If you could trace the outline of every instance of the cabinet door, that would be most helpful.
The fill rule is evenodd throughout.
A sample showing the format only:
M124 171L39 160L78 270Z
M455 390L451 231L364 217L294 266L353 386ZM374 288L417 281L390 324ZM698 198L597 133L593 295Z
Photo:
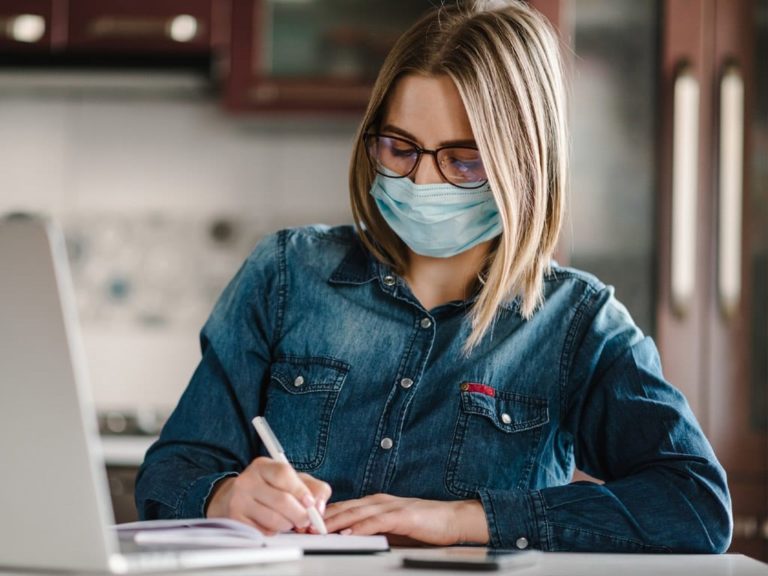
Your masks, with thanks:
M143 54L179 53L183 54L206 53L211 49L212 0L154 0L150 2L136 2L132 0L70 0L69 5L69 32L68 49L75 52L89 51L116 52Z
M361 111L367 103L372 83L384 58L398 36L414 22L421 13L433 5L427 0L317 0L313 2L287 2L279 0L234 0L232 8L232 28L230 61L226 103L229 108L238 110L329 111Z
M766 165L768 150L766 131L768 68L764 65L768 54L767 35L768 1L715 0L713 56L713 146L711 155L714 178L708 249L711 255L710 288L706 296L707 339L703 365L710 381L707 419L713 444L728 472L734 510L734 550L768 561L768 400L766 322L766 231L768 227Z
M0 4L0 54L5 53L15 54L49 52L56 43L62 42L61 26L62 22L66 27L66 16L62 10L62 4L60 0L6 0ZM54 25L54 12L56 13L58 27Z

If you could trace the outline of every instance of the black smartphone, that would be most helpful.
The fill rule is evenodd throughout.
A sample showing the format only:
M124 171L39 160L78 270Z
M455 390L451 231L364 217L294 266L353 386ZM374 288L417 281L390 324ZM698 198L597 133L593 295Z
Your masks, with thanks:
M533 550L509 550L463 547L458 547L434 550L411 552L404 556L402 563L403 567L451 570L492 571L496 570L527 567L536 564L539 553Z

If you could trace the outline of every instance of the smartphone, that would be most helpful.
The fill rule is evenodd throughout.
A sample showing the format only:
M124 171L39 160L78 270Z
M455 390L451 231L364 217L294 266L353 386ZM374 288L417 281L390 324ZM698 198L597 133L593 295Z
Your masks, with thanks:
M529 567L535 565L540 553L534 550L509 550L463 547L457 547L420 552L410 552L403 558L402 567L453 570L492 571L504 569Z

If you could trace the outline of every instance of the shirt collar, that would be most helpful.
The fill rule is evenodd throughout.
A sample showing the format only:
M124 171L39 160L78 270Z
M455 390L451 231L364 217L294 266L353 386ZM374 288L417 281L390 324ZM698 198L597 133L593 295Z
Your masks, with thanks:
M329 283L347 285L362 285L378 279L382 289L389 293L394 292L395 285L391 283L391 278L397 278L392 270L386 265L378 261L365 247L355 232L351 246L344 258L329 278ZM519 298L515 297L501 302L501 307L509 311L517 311L519 307ZM472 304L476 301L478 294L474 293L467 301L455 301L450 304L456 306L464 306Z
M353 237L352 244L344 258L334 271L328 281L333 284L340 284L359 285L367 283L379 276L379 263L368 251L364 246L355 232Z

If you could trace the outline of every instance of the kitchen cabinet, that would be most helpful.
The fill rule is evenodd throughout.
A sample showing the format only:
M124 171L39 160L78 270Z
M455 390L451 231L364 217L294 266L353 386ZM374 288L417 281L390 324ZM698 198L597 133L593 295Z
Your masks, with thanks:
M67 22L63 15L61 2L54 0L6 0L0 4L0 54L13 52L21 54L49 52L63 42L66 36L66 29L61 26Z
M0 54L12 56L34 53L54 55L90 55L96 59L118 55L208 55L212 50L225 48L229 32L229 6L232 0L155 0L151 1L113 0L6 0L0 6Z
M214 17L218 15L213 6L220 4L212 0L154 0L150 2L137 2L133 0L70 0L68 8L68 27L67 50L73 52L125 53L140 54L152 53L157 54L207 54L211 49L212 39L218 31L213 27L225 24Z
M727 472L734 506L734 538L731 550L768 561L768 379L766 299L766 265L768 217L768 176L764 160L768 155L765 65L766 36L768 32L768 1L757 0L531 0L557 24L562 38L575 52L569 63L572 84L571 121L573 141L572 189L560 258L594 273L613 286L643 330L653 336L659 348L666 377L685 394Z
M233 0L231 16L232 25L228 72L225 89L225 104L230 110L247 111L360 112L365 108L373 81L384 58L398 36L434 3L424 0L318 0L314 2L293 2L282 0Z

